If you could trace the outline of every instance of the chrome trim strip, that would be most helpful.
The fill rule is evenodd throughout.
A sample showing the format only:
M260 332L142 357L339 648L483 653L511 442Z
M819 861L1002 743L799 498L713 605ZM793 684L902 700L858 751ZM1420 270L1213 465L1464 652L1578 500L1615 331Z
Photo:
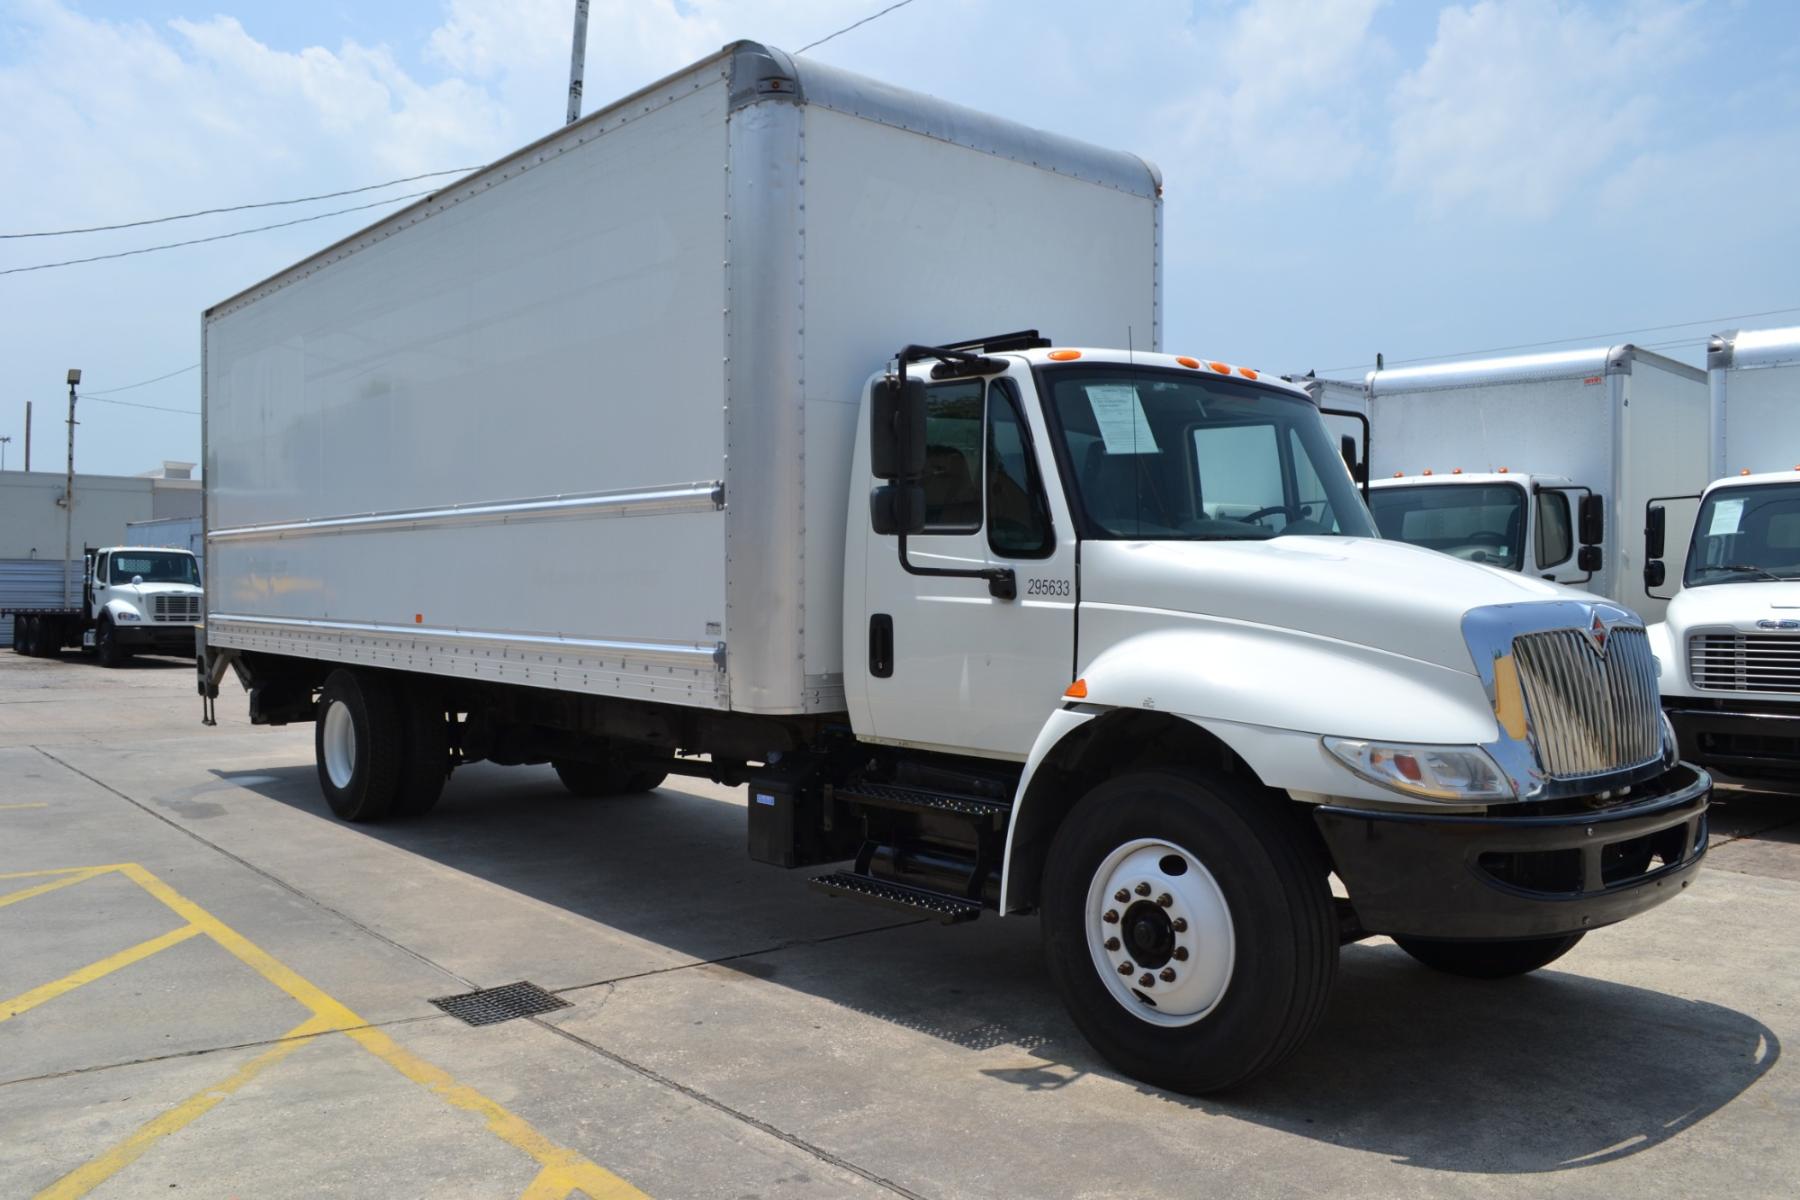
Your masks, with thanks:
M479 502L435 508L392 511L208 530L207 542L278 539L287 537L419 529L487 523L574 518L646 516L723 510L724 486L720 480L633 491L577 494L508 501Z
M593 652L628 655L636 660L666 663L691 668L704 666L723 671L725 662L725 643L687 644L629 640L572 638L559 636L472 631L427 626L263 617L238 614L208 613L208 626L218 632L226 623L238 623L269 629L314 633L370 634L418 640L439 640L461 644L540 649L548 651Z

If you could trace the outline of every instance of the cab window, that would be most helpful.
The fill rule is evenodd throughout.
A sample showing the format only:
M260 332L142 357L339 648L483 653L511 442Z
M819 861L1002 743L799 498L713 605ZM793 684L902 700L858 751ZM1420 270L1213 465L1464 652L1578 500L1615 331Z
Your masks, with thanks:
M971 534L980 530L982 518L981 493L977 483L982 465L983 381L973 380L931 386L926 395L926 462L922 481L925 492L925 532L936 534Z
M1573 553L1573 541L1571 507L1568 495L1560 491L1541 491L1536 498L1537 516L1536 547L1537 563L1540 568L1552 567L1567 561Z
M1047 556L1053 548L1047 505L1034 463L1023 414L1014 388L1002 381L989 387L987 446L986 508L990 547L999 555L1015 558L1033 558Z

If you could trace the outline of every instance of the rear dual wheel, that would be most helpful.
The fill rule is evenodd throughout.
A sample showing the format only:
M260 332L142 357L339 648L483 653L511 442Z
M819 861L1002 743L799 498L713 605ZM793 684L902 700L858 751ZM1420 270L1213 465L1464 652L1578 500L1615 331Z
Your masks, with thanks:
M344 820L360 823L378 821L391 816L420 816L435 806L449 772L448 721L442 697L430 686L407 686L407 681L375 672L338 669L328 677L320 695L315 722L315 751L320 785L333 812Z
M1064 821L1051 848L1043 882L1042 929L1048 969L1077 1026L1101 1054L1134 1079L1196 1095L1236 1086L1273 1067L1297 1048L1322 1018L1337 971L1338 937L1325 862L1306 844L1284 801L1225 777L1155 770L1118 777L1093 789Z

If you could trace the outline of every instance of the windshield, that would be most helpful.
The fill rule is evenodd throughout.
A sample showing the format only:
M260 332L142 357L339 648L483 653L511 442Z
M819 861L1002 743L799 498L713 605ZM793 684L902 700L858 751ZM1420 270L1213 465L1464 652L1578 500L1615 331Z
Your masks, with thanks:
M1165 370L1111 366L1049 368L1043 371L1064 469L1078 500L1086 537L1130 539L1261 540L1288 534L1374 536L1365 507L1318 413L1309 401L1226 379Z
M1788 484L1718 489L1707 496L1699 510L1684 575L1685 586L1800 577L1800 482Z
M192 555L177 552L157 551L116 551L111 554L110 583L128 583L136 576L141 576L144 583L173 583L200 586L200 581L197 563Z
M1510 484L1485 485L1452 483L1401 487L1377 487L1371 490L1369 504L1381 536L1444 552L1462 559L1515 570L1521 569L1526 520L1525 490Z

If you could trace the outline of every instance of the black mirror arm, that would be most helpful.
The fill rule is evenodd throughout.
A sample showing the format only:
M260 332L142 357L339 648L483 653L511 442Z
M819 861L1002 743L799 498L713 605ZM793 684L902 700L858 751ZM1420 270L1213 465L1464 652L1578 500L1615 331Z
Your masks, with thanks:
M1017 592L1016 573L1010 568L976 568L972 569L919 567L910 562L907 552L907 535L903 533L897 537L899 563L907 573L919 576L966 578L977 578L987 581L990 593L993 597L1004 600L1016 600Z

